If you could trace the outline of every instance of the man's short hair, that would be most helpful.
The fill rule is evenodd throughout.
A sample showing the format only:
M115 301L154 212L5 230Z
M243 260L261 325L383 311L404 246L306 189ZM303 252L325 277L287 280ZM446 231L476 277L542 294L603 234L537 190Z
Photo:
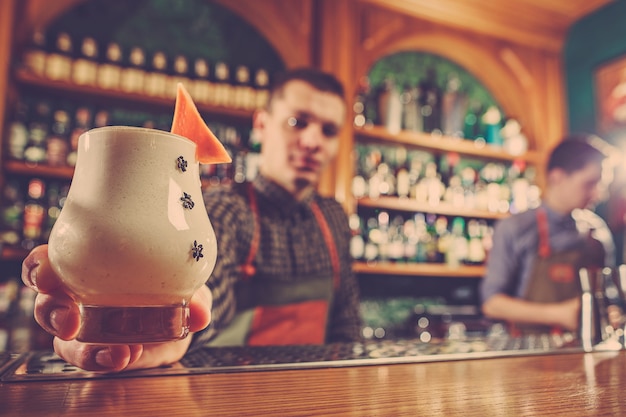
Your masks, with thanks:
M606 142L597 136L593 135L579 134L574 134L564 138L551 152L547 164L547 172L557 169L561 169L569 174L585 168L588 164L592 163L601 165L606 158L610 157L613 152L614 148Z
M297 80L306 82L319 91L331 93L337 96L343 101L345 100L345 92L342 84L333 74L309 67L304 67L287 70L278 74L274 79L271 85L270 94L267 105L269 107L274 97L281 95L284 87L288 82Z

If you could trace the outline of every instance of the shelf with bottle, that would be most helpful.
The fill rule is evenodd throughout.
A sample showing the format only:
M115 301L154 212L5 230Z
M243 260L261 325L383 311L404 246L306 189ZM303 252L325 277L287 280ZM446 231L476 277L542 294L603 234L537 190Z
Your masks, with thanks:
M355 261L353 264L353 271L358 274L381 275L410 276L421 277L419 276L440 277L476 278L484 276L485 271L485 265L463 265L451 267L445 264L409 263L375 262Z
M391 132L385 126L368 125L361 127L354 127L354 133L359 141L365 143L375 143L394 144L422 149L435 153L443 154L449 152L454 152L464 155L489 160L513 161L521 160L531 164L539 164L540 156L537 151L529 150L519 155L514 155L506 151L501 147L488 144L481 140L470 140L457 137L443 135L439 133L431 133L403 130L396 132Z
M349 218L352 235L350 247L351 254L355 262L354 267L356 273L427 276L470 277L476 278L482 276L487 252L490 248L493 229L490 220L419 212L411 213L393 208L386 210L375 207L364 209L360 207L358 212L351 214Z
M97 100L91 101L87 98L72 100L42 93L23 92L17 100L13 114L9 115L7 135L3 143L6 151L3 166L4 172L9 174L71 179L75 162L78 138L83 133L92 128L114 125L137 126L170 131L172 117L171 113L132 110L121 105L113 107L101 105ZM233 160L241 152L255 152L255 145L249 142L251 120L237 123L221 122L211 122L207 124L233 156Z
M185 84L201 111L223 117L235 117L249 119L254 110L265 105L272 71L276 71L276 65L270 58L267 63L272 70L260 65L239 62L242 58L232 58L233 62L227 62L211 53L202 54L199 50L182 46L174 49L167 43L156 49L153 37L148 40L138 38L136 44L115 41L116 34L103 35L103 30L93 30L100 35L80 33L69 25L65 28L53 27L33 31L31 39L14 62L13 80L24 86L60 91L65 94L111 98L120 101L135 102L143 106L152 105L172 107L172 101L175 97L177 82Z
M0 244L2 248L0 260L11 261L20 261L33 247L46 242L50 232L63 206L69 190L69 179L46 179L35 177L11 177L6 180L2 189L2 198L0 206Z
M0 255L0 260L15 261L21 260L33 244L24 241L24 226L27 216L26 203L30 181L43 181L43 190L49 190L48 183L69 183L73 176L78 136L90 128L115 124L150 127L170 130L171 115L133 111L123 108L100 107L96 104L84 101L59 101L49 96L40 94L23 94L18 100L15 112L9 118L10 122L7 132L2 170L4 174L3 195L0 201L0 244L5 248ZM254 175L258 153L259 144L249 140L250 129L248 125L211 122L208 126L224 144L233 159L233 164L201 165L201 180L204 187L234 181L239 182ZM42 204L43 210L36 210L46 219L50 210L49 204ZM44 232L42 237L34 240L34 244L46 243Z
M23 69L19 69L15 71L15 79L20 85L41 89L58 92L67 97L80 97L105 98L111 102L126 103L124 104L133 103L137 106L149 106L153 108L173 109L174 96L165 98L149 96L139 93L119 91L84 85L79 85L64 81L51 80L39 77ZM245 121L250 120L253 114L253 110L247 110L207 104L197 103L197 107L201 113Z
M438 214L448 216L456 216L473 218L490 219L495 220L505 218L509 214L500 212L475 209L460 206L445 202L440 202L434 205L407 198L389 197L382 196L375 198L363 197L358 200L358 206L386 210L397 210L409 212L417 212Z
M34 32L31 42L25 49L16 65L15 80L23 85L59 90L67 94L89 95L118 100L132 101L140 105L163 106L171 108L176 92L176 84L183 83L194 98L200 110L221 117L250 118L254 110L264 105L267 99L270 75L266 68L251 68L247 65L220 61L210 62L207 57L186 55L182 53L169 54L163 50L149 50L140 45L123 45L109 39L97 39L89 35L79 37L62 30L55 33Z
M535 168L521 160L507 161L485 161L480 158L461 157L456 151L440 154L401 145L356 143L355 148L355 174L352 181L352 192L358 209L364 207L436 214L496 220L535 206L539 203L540 191L534 182Z

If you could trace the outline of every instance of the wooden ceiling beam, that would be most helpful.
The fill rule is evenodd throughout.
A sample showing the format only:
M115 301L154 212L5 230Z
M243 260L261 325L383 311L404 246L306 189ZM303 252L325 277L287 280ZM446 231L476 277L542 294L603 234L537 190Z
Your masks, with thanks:
M561 51L568 30L571 24L584 15L615 0L512 0L506 1L476 0L361 0L360 1L410 16L492 37L542 50L553 52Z

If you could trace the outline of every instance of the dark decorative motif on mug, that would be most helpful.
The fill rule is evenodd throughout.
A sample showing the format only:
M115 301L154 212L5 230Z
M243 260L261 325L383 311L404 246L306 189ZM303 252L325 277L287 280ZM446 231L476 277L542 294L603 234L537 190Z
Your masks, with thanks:
M177 159L177 166L182 172L186 172L188 164L188 163L184 158L183 156L179 156Z
M204 256L202 252L203 252L203 246L202 244L198 244L196 240L194 240L192 251L192 257L197 261L198 261Z
M192 199L190 195L184 192L183 191L183 195L180 199L181 202L182 200L182 204L185 209L191 209L193 208L195 204Z

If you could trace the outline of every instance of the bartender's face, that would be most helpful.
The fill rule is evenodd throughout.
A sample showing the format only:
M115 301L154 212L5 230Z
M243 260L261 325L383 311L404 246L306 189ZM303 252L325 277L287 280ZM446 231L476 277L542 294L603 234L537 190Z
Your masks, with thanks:
M606 184L603 180L603 170L601 165L596 163L589 163L583 168L568 174L562 171L559 173L560 179L556 186L563 204L569 206L571 210L575 209L592 208L600 199L604 192Z
M309 84L299 80L294 80L285 84L282 93L275 96L267 110L258 111L254 119L254 127L260 139L262 148L260 172L294 194L310 186L318 183L323 170L336 155L339 147L339 133L345 118L345 105L341 98L332 93L319 91Z

